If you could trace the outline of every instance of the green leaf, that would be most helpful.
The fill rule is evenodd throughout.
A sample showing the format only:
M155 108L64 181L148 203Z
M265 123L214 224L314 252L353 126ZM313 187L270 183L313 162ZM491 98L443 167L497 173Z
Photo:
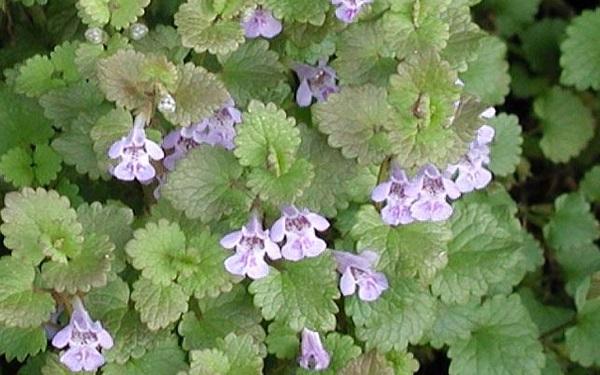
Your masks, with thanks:
M67 41L55 47L50 56L51 60L57 71L60 72L65 83L70 83L82 80L75 62L77 48L79 43Z
M487 9L491 11L496 28L501 35L506 38L518 33L528 25L534 22L534 18L538 10L541 0L488 0L482 5Z
M579 90L584 90L590 88L597 90L600 89L600 72L596 69L600 61L600 47L594 42L593 35L597 35L600 30L600 9L593 10L585 10L577 17L573 18L566 30L567 37L560 47L562 54L560 60L560 64L563 68L561 76L561 83L569 85L573 85Z
M141 357L129 360L126 364L109 363L103 367L102 372L105 375L144 375L148 374L159 375L169 375L176 374L180 371L185 370L187 366L185 359L185 353L179 348L176 337L171 336L164 340L148 351Z
M506 296L497 296L485 301L474 317L475 325L469 337L456 339L450 346L447 354L451 360L449 373L464 375L493 373L500 375L539 374L544 365L545 359L541 343L537 340L538 332L517 295Z
M341 85L361 85L369 83L381 87L387 86L391 74L395 73L398 62L394 58L394 53L390 51L383 34L382 22L360 22L351 25L340 34L336 44L336 58L332 64L338 74Z
M372 350L349 362L349 364L339 372L339 375L393 375L396 374L385 357L376 351Z
M44 361L41 368L36 374L47 375L71 375L72 373L59 359L58 355L47 351L43 357ZM80 372L80 374L85 375L93 375L93 372Z
M413 278L400 277L393 274L386 274L390 287L375 302L365 302L360 300L355 296L346 299L346 314L351 316L356 326L356 336L360 341L365 341L367 349L376 348L384 352L394 349L400 351L405 350L409 343L416 344L433 323L434 319L434 299L426 287Z
M107 282L108 273L111 269L111 256L115 245L108 241L108 236L93 234L86 234L85 239L82 245L82 251L65 262L52 261L43 263L41 277L43 282L46 287L51 288L60 293L65 291L70 294L74 294L80 291L87 292L92 288L103 287Z
M172 283L167 285L155 284L150 280L145 278L141 278L133 284L133 291L130 298L135 302L135 309L140 312L141 321L145 323L153 331L166 327L180 318L181 314L186 312L188 308L188 298L180 286Z
M111 10L111 15L110 24L118 30L127 27L134 22L140 17L144 15L144 8L150 4L150 0L110 0L108 5Z
M131 227L134 218L133 211L129 208L112 204L102 205L98 202L94 202L90 204L83 204L77 208L78 220L82 225L86 234L95 233L101 235L107 235L112 243L115 245L114 260L112 270L116 272L122 271L125 267L125 254L124 250L126 242L133 236L133 231Z
M390 128L392 121L392 109L387 103L387 94L385 89L370 85L356 87L347 87L339 93L330 95L327 101L315 104L312 108L313 119L317 124L320 131L328 135L328 142L330 146L340 149L345 158L357 158L359 163L364 165L381 162L390 151L391 145L387 134L381 131Z
M325 14L330 6L330 2L326 0L262 0L266 8L271 9L276 17L281 19L292 20L304 23L308 22L309 23L317 26L322 25L325 19Z
M522 131L519 120L516 116L501 113L488 122L495 130L495 134L493 142L491 146L490 169L496 176L507 176L514 173L520 161L522 150L523 139L521 135Z
M148 96L153 94L152 82L143 80L142 71L146 59L144 55L138 52L131 50L123 49L111 56L98 61L97 66L97 74L100 86L107 99L115 102L119 105L131 110L140 108L144 106L152 103L152 98Z
M565 290L572 296L576 296L576 292L579 286L591 275L595 272L600 270L600 249L595 245L591 243L585 244L571 245L556 252L556 259L560 265L562 271L562 275L565 280Z
M85 297L85 304L86 308L90 314L95 319L102 321L103 325L114 335L120 332L124 318L128 311L128 305L130 293L128 284L118 277L112 277L104 287L92 289ZM122 345L121 340L114 340L118 346ZM131 341L131 343L139 341Z
M241 278L234 276L227 272L223 265L225 260L229 255L219 244L219 238L211 234L207 231L200 231L196 228L195 235L188 242L188 248L186 253L178 259L174 259L180 273L177 282L183 287L187 294L192 294L199 299L207 297L216 297L223 292L229 292L233 286L233 283L241 281Z
M299 131L295 126L295 119L286 117L285 112L271 103L267 105L253 100L244 114L242 123L238 130L236 138L236 148L234 152L243 166L260 167L271 170L278 174L287 172L293 164L298 147L301 141Z
M177 33L176 29L171 26L163 25L157 25L156 27L149 31L145 37L132 43L137 51L148 54L153 53L166 56L171 61L175 63L183 63L184 58L189 54L189 49L182 47L180 41L180 37Z
M4 154L0 160L0 173L6 181L11 183L16 187L23 187L32 185L34 181L34 172L32 168L33 161L32 158L31 153L21 147L14 147Z
M37 103L37 101L14 93L11 89L1 84L0 87L0 116L0 155L4 154L9 150L16 146L29 147L33 144L45 144L52 137L54 133L51 122L45 118L42 109Z
M100 169L100 159L107 159L106 152L99 156L94 150L94 141L91 137L92 130L98 119L102 116L103 112L96 112L92 113L82 113L70 124L69 129L64 132L52 142L52 146L62 157L65 163L69 165L74 165L77 172L81 174L88 174L91 179L96 179L107 174L106 169Z
M588 200L595 202L600 202L600 165L596 165L587 171L580 184L580 190Z
M330 356L331 360L328 368L319 373L323 375L337 375L341 370L345 368L348 363L359 356L361 353L360 347L356 346L352 337L333 332L328 335L324 340L323 346ZM298 375L305 375L314 374L314 370L307 370L303 368L299 368L297 372Z
M209 349L215 346L218 340L224 338L231 333L238 335L250 335L258 342L262 342L265 337L265 333L260 324L262 317L257 309L253 306L251 297L242 286L235 286L232 291L222 294L216 298L199 300L199 312L195 314L192 310L184 315L178 327L178 333L184 337L183 346L186 350Z
M550 333L569 323L574 317L574 311L566 308L550 305L545 305L538 300L531 289L527 288L521 288L518 292L523 305L528 311L531 318L536 325L540 334L543 335Z
M104 25L108 23L110 18L109 0L78 0L77 5L78 10L79 10L78 14L82 21L87 24L91 26L100 26Z
M418 361L416 360L411 352L405 352L391 351L386 354L386 359L391 363L396 375L411 375L417 372L420 366Z
M23 362L27 356L33 356L40 352L45 350L48 341L44 329L41 327L23 328L11 327L0 327L0 353L4 355L9 362L16 358L19 362Z
M89 136L93 142L93 149L97 163L96 167L101 173L106 174L112 162L108 156L108 151L113 143L128 135L132 128L133 120L130 112L123 108L116 108L98 118L89 132Z
M514 273L521 277L523 276L516 265L523 261L524 257L521 251L523 236L516 236L511 227L513 218L505 216L493 211L490 206L476 203L469 203L457 202L454 208L455 212L449 223L453 234L452 239L448 244L448 265L438 273L432 284L432 290L434 294L439 295L444 302L464 303L473 297L480 297L488 293L491 285L508 280L515 281L510 276ZM519 283L520 279L514 282Z
M269 353L273 354L280 359L294 359L298 354L298 350L300 343L297 332L293 330L287 325L278 321L274 321L269 325L268 332L265 341Z
M560 195L555 201L555 211L550 220L543 228L544 236L549 245L558 250L572 248L591 243L600 238L600 227L594 216L590 211L590 205L581 194L573 193Z
M33 153L33 169L36 180L40 185L47 185L56 179L62 167L61 163L62 159L50 146L43 144L35 145L35 149Z
M55 304L54 300L49 293L38 291L34 289L35 269L29 264L23 262L17 258L10 256L3 256L0 260L0 323L6 326L23 328L38 327L43 323L50 319L50 314L54 312L55 308Z
M462 304L447 304L440 301L436 304L435 312L436 316L435 321L426 335L430 342L431 346L437 349L450 344L457 340L463 340L468 339L475 325L475 321L474 317L479 307L479 301L472 300Z
M39 96L53 89L65 86L64 81L59 78L56 78L55 71L55 67L48 57L37 55L27 60L20 68L18 76L15 83L15 88L18 93L33 97Z
M418 168L427 163L433 163L444 169L448 163L459 159L467 150L468 142L474 137L476 124L466 121L462 113L468 114L471 110L467 108L475 101L463 100L459 109L454 106L460 99L460 87L454 83L457 79L456 74L447 64L436 55L424 54L415 56L398 65L398 73L390 78L390 86L389 100L397 115L390 137L394 153L398 155L398 162L406 168ZM468 132L468 141L463 138Z
M330 253L318 257L305 259L301 261L283 263L281 272L273 268L267 277L253 281L249 287L250 293L254 294L254 304L261 309L263 317L267 320L277 319L288 324L293 329L300 332L304 327L320 331L329 331L335 328L335 314L339 310L333 300L340 296L337 284L337 275L335 271L335 264Z
M587 145L594 133L594 121L592 113L577 96L570 92L557 86L545 95L538 97L534 102L534 112L541 121L543 136L540 142L540 146L546 157L556 163L565 162L579 154Z
M179 270L177 264L180 258L184 256L186 252L186 238L184 234L176 223L170 223L166 220L161 219L158 224L152 223L148 223L145 228L138 229L134 233L134 238L126 244L126 252L132 259L131 264L137 269L142 271L142 276L156 284L167 286L177 277Z
M200 53L207 51L213 54L225 54L236 50L240 44L244 42L244 32L238 21L226 19L222 19L210 0L188 0L186 3L182 4L174 17L174 21L178 32L181 36L183 47L194 48L195 52Z
M214 375L233 375L237 374L258 375L262 374L263 364L262 360L259 355L259 351L251 336L246 335L238 336L232 333L223 339L219 339L216 349L210 350L194 351L190 352L191 362L191 368L189 374Z
M222 69L220 76L227 89L233 97L236 103L240 106L245 106L251 99L264 100L267 93L271 90L275 90L280 83L285 79L283 66L279 61L279 57L277 53L269 50L269 43L261 39L256 39L242 44L238 50L220 58Z
M466 70L470 62L477 58L477 54L481 42L486 34L481 30L477 24L471 21L471 15L469 6L462 6L456 5L450 7L443 16L445 22L449 23L449 38L446 46L441 52L441 57L448 62L450 66L461 72Z
M587 302L577 314L577 324L567 330L565 334L566 340L566 345L570 358L575 361L586 367L594 365L596 366L600 365L600 348L598 345L598 339L600 332L600 299L596 298Z
M172 203L175 208L184 211L189 218L199 218L205 222L217 219L238 211L247 212L250 206L251 200L249 195L243 187L241 180L243 170L231 152L217 147L202 146L190 151L185 158L178 163L176 168L169 176L167 183L161 190L161 194Z
M532 69L538 73L556 76L559 71L559 59L560 55L559 44L562 41L567 23L561 19L545 18L535 23L520 35L524 55Z
M176 101L176 111L173 113L166 113L165 116L171 123L182 126L187 126L213 114L213 112L219 108L225 103L229 96L222 83L212 74L207 72L204 68L195 66L190 62L178 68L178 80L175 86L173 96Z
M428 222L397 226L393 227L383 222L379 214L373 206L366 205L359 210L356 216L356 220L350 235L357 240L357 249L371 249L379 254L378 268L391 275L396 274L411 276L419 275L422 281L429 283L438 271L446 265L448 248L447 243L451 237L451 233L448 227L444 224Z
M404 58L414 53L414 51L433 52L439 52L445 47L449 38L449 25L444 20L442 16L450 4L449 0L412 0L408 1L398 1L392 2L391 11L386 12L383 16L383 24L386 41L396 50L397 58Z
M481 40L477 53L477 58L468 64L468 69L460 75L460 79L465 83L464 91L477 97L487 104L492 105L503 104L505 96L510 92L510 76L508 73L509 66L506 60L507 47L503 41L497 37L493 36L487 36Z
M314 129L303 125L299 125L302 141L299 150L299 156L304 158L312 164L315 175L311 183L296 200L296 205L307 208L315 212L319 212L330 217L334 217L338 209L344 209L348 206L348 202L355 196L355 188L357 188L361 200L369 196L371 188L376 185L376 177L367 167L359 166L355 160L344 158L340 150L329 147L325 136ZM359 180L364 181L365 189L361 189L355 181Z
M131 360L135 360L143 358L145 354L158 346L171 335L170 330L166 330L151 331L145 324L141 322L139 314L135 311L131 310L127 310L126 304L124 310L120 309L110 313L116 316L116 312L125 314L120 319L113 324L118 324L118 328L109 328L115 344L111 349L104 351L105 358L112 363L124 364Z
M76 212L70 207L68 199L60 196L54 191L47 191L40 188L36 190L25 188L19 193L14 191L5 195L5 206L1 212L3 223L0 228L5 237L4 244L13 251L13 256L34 265L39 264L45 256L64 260L68 257L78 254L81 250L83 241L81 224L77 222Z

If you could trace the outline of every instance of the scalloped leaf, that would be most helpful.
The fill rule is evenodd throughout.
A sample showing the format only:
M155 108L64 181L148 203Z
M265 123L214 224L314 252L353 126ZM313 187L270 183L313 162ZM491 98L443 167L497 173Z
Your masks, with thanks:
M181 160L174 171L170 174L167 183L161 188L161 194L172 203L175 208L185 212L189 218L199 218L204 222L208 222L236 212L247 212L251 203L251 197L243 187L242 174L243 170L232 153L224 149L217 147L202 146L190 151L185 159Z
M198 54L207 51L213 54L225 54L236 50L240 44L244 42L244 32L239 22L233 20L221 19L219 12L211 1L207 0L188 0L186 3L182 4L174 17L178 32L181 36L182 43L184 47L193 48Z
M317 124L320 131L328 135L328 142L330 146L340 149L345 158L356 158L361 165L380 163L390 151L392 146L387 134L381 131L390 128L393 121L392 109L387 103L387 94L385 89L370 85L365 85L358 87L347 87L339 93L330 95L327 101L315 104L312 108L313 121Z
M22 328L14 327L0 327L0 353L4 355L9 362L15 359L20 362L22 362L29 356L37 355L37 353L45 351L48 342L45 330L41 327Z
M5 206L1 212L3 223L0 228L5 237L4 245L13 250L13 256L28 263L38 265L46 256L58 260L65 260L69 257L76 256L82 249L83 238L82 233L82 226L77 221L77 214L70 206L68 198L59 196L58 192L45 190L40 188L36 190L26 188L19 192L12 192L5 195Z
M561 82L568 85L573 85L579 90L584 90L590 88L597 90L600 89L600 74L597 69L598 64L600 64L600 48L594 41L592 36L597 35L600 31L600 9L583 11L579 16L574 18L566 30L567 37L560 46L562 54L560 60L560 64L563 68L561 76Z
M176 110L172 113L165 113L165 118L175 125L186 126L198 122L204 118L211 115L226 102L229 96L222 83L212 74L208 72L202 67L198 67L191 63L186 64L178 67L178 80L174 88L173 96L176 101Z
M34 288L34 282L36 271L31 265L23 262L19 259L11 256L3 256L0 260L0 323L7 326L24 328L33 327L38 327L44 322L48 321L55 308L55 301L49 293L39 291Z
M491 146L490 165L490 169L496 176L507 176L515 172L521 158L523 138L521 134L522 132L518 117L501 113L488 122L495 130L495 134L493 142Z
M131 298L135 303L135 308L140 314L141 321L147 325L150 330L155 331L168 326L179 319L181 315L188 310L188 297L181 286L173 283L167 285L157 284L148 279L142 277L133 284L133 290L131 294Z
M219 339L216 348L212 350L208 349L199 351L194 351L190 352L191 362L190 375L233 375L237 374L258 375L262 374L263 366L263 362L259 354L259 350L252 337L247 335L238 336L232 332L223 339Z
M327 0L261 0L265 7L272 10L277 18L282 18L288 20L292 20L304 23L308 22L308 23L319 26L322 25L325 20L325 16L330 6L330 2Z
M285 262L281 271L272 268L267 277L253 281L249 286L249 290L254 296L254 304L260 308L263 316L267 320L275 319L285 323L295 331L299 331L306 327L310 329L321 331L329 331L335 328L335 314L339 310L333 300L338 298L340 294L337 288L337 278L334 262L330 254L325 254L318 257L309 258L296 262Z

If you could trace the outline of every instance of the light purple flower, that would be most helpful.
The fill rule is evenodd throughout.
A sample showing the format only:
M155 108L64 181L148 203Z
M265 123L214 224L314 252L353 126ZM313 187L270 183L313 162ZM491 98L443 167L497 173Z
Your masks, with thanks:
M360 299L367 302L376 300L389 286L386 276L380 272L374 272L373 269L378 259L378 255L372 251L366 250L358 255L347 252L337 251L333 251L337 264L337 269L342 275L340 282L340 289L343 295L346 296L354 294L358 287L358 295Z
M336 84L336 72L330 67L326 65L326 60L321 59L316 67L304 64L297 64L294 69L298 76L300 83L296 95L296 102L301 107L305 107L310 105L313 97L319 102L325 101L330 94L338 92L338 88Z
M52 345L60 349L65 348L68 344L69 348L60 356L60 361L68 367L72 372L85 371L94 371L104 364L105 361L103 355L99 352L98 348L110 349L113 345L113 340L110 334L104 329L99 321L93 322L88 314L79 298L76 295L73 299L73 310L69 324L57 333L52 340Z
M173 149L172 153L166 156L163 161L163 165L169 170L174 170L175 168L176 162L184 157L190 149L197 147L199 144L195 142L193 138L189 138L183 137L182 133L182 129L178 129L172 131L164 137L162 144L163 150L168 150Z
M271 229L271 239L276 242L280 242L286 239L286 244L281 248L283 258L294 261L297 261L306 257L315 257L322 253L326 248L326 242L316 236L315 230L321 232L329 228L329 222L325 218L306 209L298 210L295 206L291 205L282 209L283 216L274 223Z
M272 38L279 34L282 30L282 25L280 21L273 17L271 10L264 9L259 7L248 13L243 19L241 23L244 29L246 38L255 38L259 36L262 36L266 38Z
M186 127L181 130L182 137L190 139L199 144L219 145L229 150L233 149L236 146L234 142L236 134L235 125L241 122L241 112L235 108L233 100L229 99L225 104L210 117L203 120L197 124Z
M495 132L493 128L487 125L483 125L477 132L476 138L470 145L469 150L465 156L457 164L448 166L447 171L450 175L456 175L455 183L460 192L465 193L486 187L492 181L492 173L484 166L490 162L490 151L489 144L493 139Z
M236 253L225 260L225 267L227 271L235 275L244 276L246 275L253 279L258 279L264 277L268 274L269 270L268 266L264 259L265 255L274 260L282 258L279 246L270 240L268 230L263 230L262 225L256 215L253 215L249 222L243 226L241 230L235 231L224 236L219 243L226 249L235 249Z
M345 23L349 23L354 22L362 7L366 4L372 3L372 0L332 0L332 4L338 6L335 13L337 18Z
M156 172L149 159L160 160L164 157L164 153L158 144L146 138L144 128L145 120L140 114L135 119L133 128L127 137L124 137L112 145L108 152L108 156L112 159L119 159L119 164L112 169L111 173L120 180L129 181L136 179L141 182L146 182L154 178Z
M416 185L419 191L419 198L415 201L411 207L411 214L416 220L423 221L442 221L448 219L452 214L453 210L452 206L448 203L447 198L453 199L457 199L461 194L455 183L451 180L447 174L442 174L435 166L428 164L421 171L416 179Z
M387 202L381 211L381 215L384 222L389 225L409 224L414 221L411 212L411 206L418 196L418 190L414 183L410 182L407 177L405 171L395 166L391 168L390 180L382 183L373 189L371 197L374 202Z
M304 328L302 332L301 347L301 354L298 360L301 367L310 370L323 370L329 367L330 361L330 356L323 346L320 338L319 333L306 328Z

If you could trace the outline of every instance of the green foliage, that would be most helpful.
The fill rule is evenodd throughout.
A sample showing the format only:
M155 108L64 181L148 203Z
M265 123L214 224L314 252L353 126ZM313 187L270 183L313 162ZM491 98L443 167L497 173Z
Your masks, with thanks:
M262 373L263 364L256 345L251 337L247 335L238 336L232 333L228 335L223 339L218 340L216 349L208 350L194 351L190 352L191 362L190 375L199 374L232 375L240 373L251 375L255 374L258 375Z
M326 331L335 329L335 314L339 310L333 300L338 298L340 294L337 288L337 280L334 261L330 255L326 254L313 258L309 258L296 262L290 262L286 264L284 269L280 271L272 269L267 277L253 281L249 288L250 293L254 294L254 304L259 307L264 318L268 320L275 320L285 323L295 331L299 331L306 327L313 330Z
M521 134L522 130L517 117L513 115L507 115L503 113L497 116L490 121L490 125L494 127L495 131L494 140L491 147L491 156L490 169L495 175L502 176L506 176L512 174L516 169L520 161L523 139Z
M600 50L590 37L596 34L600 29L600 9L593 11L587 10L573 20L566 30L567 37L560 47L562 52L560 62L562 67L561 82L568 85L574 85L577 89L582 90L589 88L597 90L600 88L600 75L596 67L600 58Z
M554 162L565 162L579 154L586 146L594 134L594 121L590 110L583 104L579 98L570 92L561 88L555 87L546 95L538 97L534 103L534 110L537 117L542 121L543 136L539 143L545 155Z
M537 340L537 329L529 317L527 311L522 305L518 296L512 295L507 297L497 296L487 301L483 305L472 312L472 317L474 324L469 337L457 339L450 344L448 355L452 360L450 367L450 374L477 374L494 372L498 374L528 374L539 373L545 362L542 346Z
M599 225L590 211L590 206L581 194L566 194L557 198L555 202L555 211L550 220L544 228L544 236L551 246L559 250L591 243L600 237L600 230Z

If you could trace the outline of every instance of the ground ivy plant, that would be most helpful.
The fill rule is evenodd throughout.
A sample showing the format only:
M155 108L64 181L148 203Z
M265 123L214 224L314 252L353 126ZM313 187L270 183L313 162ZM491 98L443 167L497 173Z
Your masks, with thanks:
M276 374L407 375L415 373L466 375L588 374L600 368L600 231L593 205L600 202L600 166L595 166L600 140L594 136L600 74L600 9L580 9L561 1L478 0L0 0L0 170L2 254L0 258L0 352L6 373L57 375L75 372L128 375L231 375Z

